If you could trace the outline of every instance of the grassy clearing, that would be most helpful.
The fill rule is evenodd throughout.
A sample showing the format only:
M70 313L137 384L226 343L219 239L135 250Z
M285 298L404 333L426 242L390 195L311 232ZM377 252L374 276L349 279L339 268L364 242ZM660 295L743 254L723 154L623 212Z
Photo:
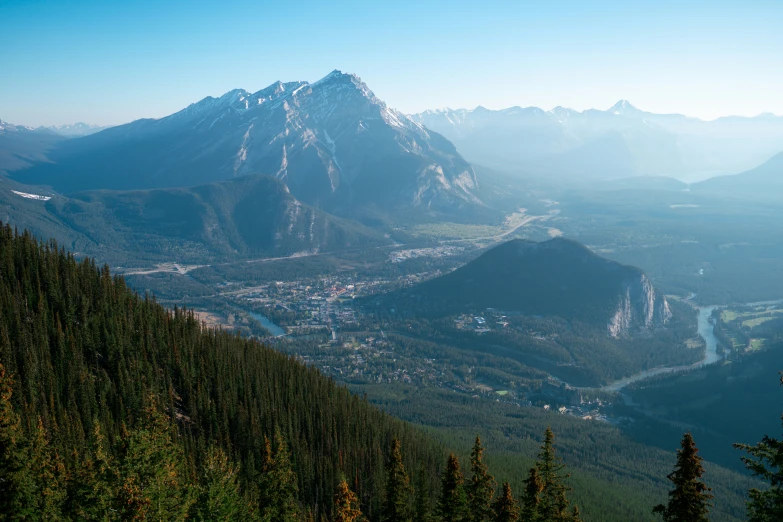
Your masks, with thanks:
M417 237L422 237L442 239L469 239L494 236L500 234L504 231L501 227L486 225L476 225L453 223L437 223L417 225L410 230L411 234Z
M743 321L742 324L743 326L751 328L758 326L768 321L775 319L779 317L779 315L775 316L759 317Z
M729 310L722 310L721 313L721 320L725 322L730 322L734 320L738 317L739 313Z

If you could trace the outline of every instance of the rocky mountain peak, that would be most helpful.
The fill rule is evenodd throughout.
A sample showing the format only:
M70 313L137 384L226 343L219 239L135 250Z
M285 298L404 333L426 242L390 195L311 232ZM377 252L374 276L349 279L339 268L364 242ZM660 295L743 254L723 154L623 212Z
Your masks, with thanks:
M29 181L34 178L54 184L62 191L190 186L259 173L273 176L285 183L294 197L308 204L338 212L364 205L385 209L402 206L423 208L425 212L443 211L464 212L464 205L482 205L474 191L477 185L473 168L464 160L449 141L386 105L358 76L335 70L316 82L276 82L252 94L244 89L234 89L217 98L207 97L170 116L155 120L141 120L114 128L100 139L81 138L78 153L67 154L70 144L63 145L63 158L54 150L52 163L31 175L19 173ZM112 150L108 164L97 170L90 159L108 147ZM106 177L104 168L110 168L119 175Z

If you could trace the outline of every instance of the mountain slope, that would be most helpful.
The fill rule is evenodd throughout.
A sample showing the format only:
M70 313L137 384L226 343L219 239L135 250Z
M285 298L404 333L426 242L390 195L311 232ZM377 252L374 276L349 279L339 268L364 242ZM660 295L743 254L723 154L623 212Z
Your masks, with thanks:
M492 308L538 316L555 316L567 319L577 319L607 330L610 335L615 336L665 325L671 316L666 298L656 294L650 282L641 270L613 262L596 255L583 246L570 240L557 238L541 243L513 240L491 249L464 266L448 274L391 295L387 298L400 310L413 311L430 315L444 315Z
M696 184L691 185L691 189L694 193L701 194L718 195L730 197L740 197L779 202L783 194L783 153L780 153L756 168L740 174L715 177Z
M265 439L280 434L290 447L298 491L291 492L298 506L313 511L317 520L330 514L335 484L344 473L359 496L365 513L377 522L384 481L384 456L393 437L401 439L407 470L423 470L433 487L444 451L420 431L384 413L300 362L233 333L207 329L190 312L166 310L151 298L143 298L89 259L79 262L53 244L41 245L28 235L18 236L8 227L0 227L0 351L1 376L13 380L11 405L21 420L14 437L45 438L48 447L37 446L33 457L49 466L44 485L47 495L26 489L30 497L51 495L50 509L60 502L65 513L74 497L105 498L113 474L129 474L119 495L123 509L145 511L143 499L155 494L160 473L164 491L173 490L179 481L199 479L210 471L209 448L220 447L229 459L232 479L240 483L244 500L257 508L263 494L259 480L265 464ZM156 403L169 429L165 430L166 446L177 450L185 463L178 469L152 459L156 434L145 425L146 412ZM3 496L9 492L8 454L7 379L0 378L0 400ZM122 456L124 445L132 455L134 441L140 454L102 476L94 469ZM182 519L164 511L164 517L126 516L122 519ZM79 512L58 520L92 520ZM66 485L69 502L54 497ZM160 467L159 475L149 477L149 468ZM261 517L236 517L229 520L257 520ZM100 475L94 483L85 481L90 475ZM208 516L197 519L213 520L227 517ZM116 454L107 448L120 447Z
M384 244L388 242L382 235L354 222L335 217L301 203L292 196L281 182L269 177L256 175L190 188L157 189L142 191L88 191L68 197L55 194L48 201L32 200L21 196L7 185L0 187L0 208L6 207L5 218L20 228L27 227L37 235L57 237L82 252L99 253L107 260L121 261L125 258L202 262L214 259L239 258L250 256L285 256L304 252L313 253Z
M157 120L140 120L63 143L49 155L53 163L13 174L22 183L48 184L65 193L90 189L141 189L186 186L229 179L251 173L265 173L285 182L297 200L346 214L359 207L387 209L405 207L434 211L481 205L474 193L477 183L472 167L466 163L448 140L416 123L379 100L357 76L334 71L317 82L276 83L256 93L236 89L218 98L206 98L170 116Z

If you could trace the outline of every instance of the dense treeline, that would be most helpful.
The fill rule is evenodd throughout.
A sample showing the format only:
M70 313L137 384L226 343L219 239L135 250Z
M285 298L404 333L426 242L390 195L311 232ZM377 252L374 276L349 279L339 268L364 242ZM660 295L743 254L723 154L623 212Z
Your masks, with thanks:
M305 510L328 514L334 490L343 474L349 478L368 515L376 520L384 478L383 467L387 444L396 436L406 448L406 465L423 466L429 477L436 476L443 454L439 446L408 425L381 412L312 369L255 342L228 333L204 328L191 313L181 310L168 311L149 297L141 297L128 290L122 278L111 276L107 267L100 269L90 260L78 261L52 243L41 245L28 234L18 235L7 226L0 233L0 360L14 383L11 404L21 420L20 431L28 441L40 437L71 474L78 468L87 448L97 445L97 429L107 451L119 453L132 433L156 432L147 426L158 412L176 424L175 448L182 453L181 473L188 478L203 474L208 454L219 449L229 455L228 467L236 465L241 492L258 505L259 497L254 492L267 457L265 439L274 440L277 433L287 444L297 479L297 503Z

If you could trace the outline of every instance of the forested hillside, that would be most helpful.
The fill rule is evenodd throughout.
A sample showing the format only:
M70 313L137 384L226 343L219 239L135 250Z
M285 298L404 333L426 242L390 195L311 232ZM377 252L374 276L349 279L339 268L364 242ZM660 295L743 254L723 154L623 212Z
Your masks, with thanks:
M41 237L54 237L69 249L95 256L108 263L124 264L136 260L188 263L201 263L266 256L271 257L287 256L304 252L324 252L384 245L389 241L382 234L350 220L336 217L306 205L295 199L281 181L262 175L251 175L227 181L186 188L127 191L95 190L67 196L47 192L46 201L20 197L19 192L41 194L41 187L29 187L4 180L0 187L0 219L11 221Z
M34 474L21 482L28 489L15 496L28 502L5 510L40 514L46 506L79 520L87 516L78 510L98 502L102 474L116 468L127 501L123 505L154 511L167 505L185 511L199 507L190 484L233 483L251 512L263 503L265 494L260 485L271 458L264 439L272 440L281 459L289 453L296 478L294 496L302 512L329 513L338 479L345 474L367 514L376 521L383 486L385 453L393 437L401 439L407 469L425 469L429 483L445 460L444 451L412 427L383 413L322 375L284 355L230 333L205 329L189 311L164 309L152 297L134 295L120 277L112 277L107 267L100 269L90 260L79 261L53 244L41 245L29 235L18 236L7 226L0 235L0 362L4 366L3 395L13 408L3 412L4 501L11 499L7 473L18 473L9 452L39 458L39 466L16 465Z

